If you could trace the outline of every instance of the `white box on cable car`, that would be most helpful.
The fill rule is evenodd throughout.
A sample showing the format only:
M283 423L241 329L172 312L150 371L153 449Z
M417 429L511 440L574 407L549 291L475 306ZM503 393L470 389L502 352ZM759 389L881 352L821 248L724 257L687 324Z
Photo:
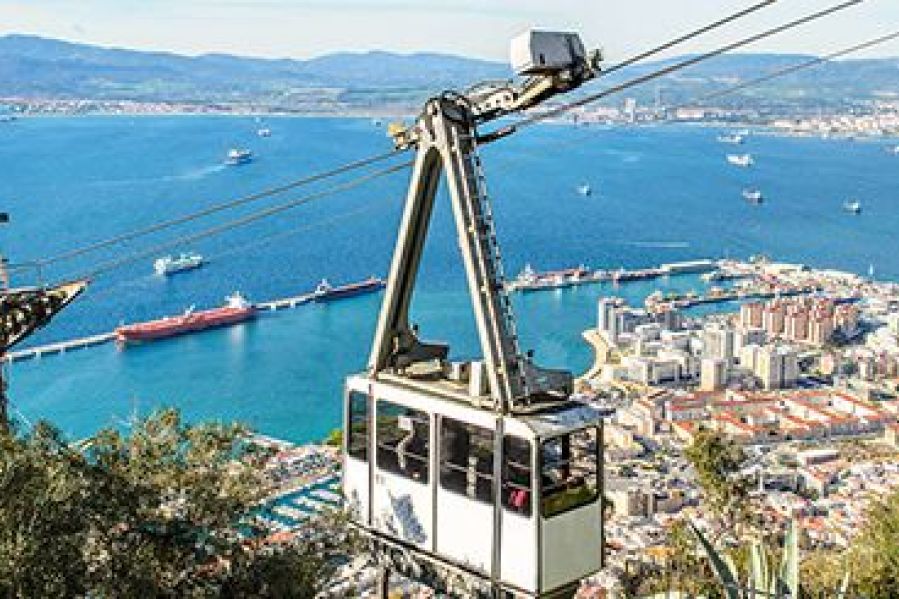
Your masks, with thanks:
M530 30L514 38L511 43L511 64L515 72L519 75L531 75L551 73L568 69L586 60L586 52L579 35L575 33Z

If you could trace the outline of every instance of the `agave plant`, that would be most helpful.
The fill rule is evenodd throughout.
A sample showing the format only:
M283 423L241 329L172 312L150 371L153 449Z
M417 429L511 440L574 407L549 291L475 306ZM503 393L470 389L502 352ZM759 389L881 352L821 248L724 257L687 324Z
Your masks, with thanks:
M795 520L791 519L788 526L779 569L769 563L767 554L761 542L756 539L749 544L749 569L745 584L741 584L739 574L732 559L728 554L717 551L703 533L690 521L690 526L700 543L720 584L724 587L724 592L727 599L799 599L801 587L799 565L798 529ZM836 599L845 599L849 583L849 571L844 576L839 590L835 594Z

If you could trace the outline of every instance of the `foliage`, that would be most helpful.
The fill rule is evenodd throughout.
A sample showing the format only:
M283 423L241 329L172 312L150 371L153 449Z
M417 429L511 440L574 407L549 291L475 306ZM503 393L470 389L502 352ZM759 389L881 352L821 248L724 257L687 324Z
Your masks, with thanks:
M870 599L893 597L899 588L899 488L887 497L876 499L868 510L866 522L851 547L848 558L853 575L852 591Z
M747 501L749 490L747 482L737 475L745 459L745 455L738 445L723 435L712 431L700 430L695 436L693 442L685 451L686 456L696 471L697 479L705 494L706 498L715 514L724 519L730 529L738 522L745 520L747 515Z
M750 543L748 549L750 557L744 584L730 554L718 551L699 529L691 523L691 529L701 545L714 571L727 599L753 599L760 596L776 599L799 598L803 593L808 594L808 589L800 585L799 531L796 522L791 520L788 527L779 568L769 565L768 554L765 545L760 541L756 540ZM843 574L839 587L831 587L825 596L843 599L846 595L849 582L849 570Z
M323 443L329 446L338 448L342 447L343 443L343 433L342 429L338 428L330 431Z
M662 594L674 593L671 589L677 589L682 596L715 598L723 596L708 563L698 551L697 540L684 520L676 520L669 529L667 534L670 551L664 567L664 572L647 581L641 590L643 594L657 593Z
M106 429L78 449L68 446L57 431L47 424L38 424L28 435L0 435L0 596L197 597L223 596L311 597L333 572L347 540L341 521L322 520L303 542L272 544L243 540L236 525L263 497L267 490L257 465L260 458L244 440L246 431L241 426L217 424L185 425L176 411L166 409L134 424L128 436Z

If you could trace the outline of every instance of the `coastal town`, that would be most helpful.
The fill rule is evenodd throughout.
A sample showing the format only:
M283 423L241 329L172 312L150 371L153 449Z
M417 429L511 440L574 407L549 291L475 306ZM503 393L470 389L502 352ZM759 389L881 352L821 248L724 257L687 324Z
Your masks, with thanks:
M899 286L847 273L759 259L748 263L721 261L705 279L739 281L745 288L762 287L775 291L771 300L742 302L735 310L695 317L652 296L639 309L611 296L599 298L596 325L583 334L596 351L596 363L580 381L582 394L615 411L606 428L606 495L613 507L606 531L610 571L600 578L608 588L625 571L664 568L668 528L683 519L710 527L701 491L683 451L701 430L716 431L742 445L748 460L738 475L751 482L753 505L772 527L784 527L791 518L800 522L806 548L846 549L862 525L869 500L888 495L899 483Z

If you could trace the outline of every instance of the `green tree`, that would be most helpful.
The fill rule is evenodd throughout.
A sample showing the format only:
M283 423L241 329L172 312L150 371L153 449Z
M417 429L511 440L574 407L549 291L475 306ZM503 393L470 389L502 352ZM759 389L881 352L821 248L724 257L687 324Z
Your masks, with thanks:
M685 455L695 470L698 481L713 512L722 519L727 527L732 529L737 523L746 522L748 515L749 484L738 473L746 458L742 448L726 436L712 431L702 430L695 435L693 442L685 449Z
M244 539L238 532L244 516L252 512L268 492L259 464L264 457L245 442L246 432L241 426L220 424L186 425L175 410L164 410L134 424L128 435L105 429L79 449L69 447L55 429L43 423L24 436L0 435L0 596L193 597L243 596L266 597L312 597L330 578L348 548L349 537L339 518L323 518L305 533L302 541L263 544L259 535Z
M867 512L866 521L850 548L848 559L852 573L852 590L859 595L872 599L895 597L899 590L899 488L886 497L875 499Z

